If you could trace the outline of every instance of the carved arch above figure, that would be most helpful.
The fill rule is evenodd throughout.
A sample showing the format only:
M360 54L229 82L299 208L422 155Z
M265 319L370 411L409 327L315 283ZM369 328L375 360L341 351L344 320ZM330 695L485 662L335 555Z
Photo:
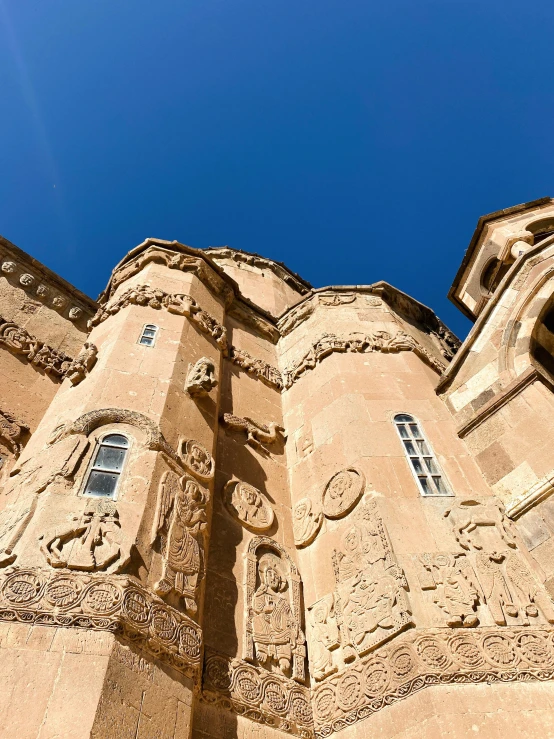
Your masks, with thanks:
M257 536L250 541L246 554L245 593L247 606L244 639L244 659L271 671L272 670L302 683L305 678L305 659L306 655L305 638L302 628L301 589L301 580L296 566L283 546L267 536Z

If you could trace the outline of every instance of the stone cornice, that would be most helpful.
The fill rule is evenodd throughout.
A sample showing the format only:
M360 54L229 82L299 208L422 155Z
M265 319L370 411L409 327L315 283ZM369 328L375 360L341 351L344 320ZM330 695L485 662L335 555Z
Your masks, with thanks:
M202 643L202 632L198 625L182 613L169 606L142 586L132 577L112 575L94 575L34 568L8 568L0 574L0 621L59 627L108 631L129 639L157 658L196 680L200 678Z
M247 264L262 269L269 269L280 279L303 296L312 289L312 285L296 273L293 272L282 262L271 260L256 253L234 249L227 246L221 247L209 247L204 250L215 261L218 257L223 258L229 258L238 264Z
M524 279L533 266L541 261L540 254L544 249L551 247L554 243L554 237L551 237L534 246L517 258L496 289L493 295L478 317L461 347L443 375L436 389L437 394L445 392L453 381L464 362L481 333L485 328L489 318L498 304L505 291L519 279Z
M403 331L399 331L394 335L384 331L379 331L372 334L357 332L344 337L340 337L332 334L324 334L315 342L304 356L283 371L285 389L289 388L304 375L306 371L313 369L325 358L335 352L344 353L348 352L357 353L367 353L375 351L390 353L394 353L402 351L413 351L434 370L440 374L445 369L445 365L434 357L411 337Z
M29 297L46 306L81 328L84 331L87 322L97 309L96 302L3 237L0 237L0 274L11 284L23 290Z

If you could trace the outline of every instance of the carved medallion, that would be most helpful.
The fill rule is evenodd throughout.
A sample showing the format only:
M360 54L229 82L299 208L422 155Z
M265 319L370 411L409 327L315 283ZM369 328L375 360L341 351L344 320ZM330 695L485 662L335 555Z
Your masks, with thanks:
M224 500L226 507L231 514L235 518L248 528L257 532L266 531L272 526L274 519L274 512L271 506L259 490L248 484L236 480L232 480L224 486Z
M365 487L365 479L363 474L358 470L354 468L348 468L337 473L331 478L327 484L323 493L322 500L323 511L326 517L334 519L342 517L351 511L359 501Z
M315 507L311 499L306 497L297 502L293 510L293 530L295 543L297 547L305 546L313 542L317 535L321 526L323 519L323 513L319 510L315 510Z
M206 482L213 478L215 466L213 458L206 448L198 442L193 440L181 440L179 447L179 455L191 473L200 480Z

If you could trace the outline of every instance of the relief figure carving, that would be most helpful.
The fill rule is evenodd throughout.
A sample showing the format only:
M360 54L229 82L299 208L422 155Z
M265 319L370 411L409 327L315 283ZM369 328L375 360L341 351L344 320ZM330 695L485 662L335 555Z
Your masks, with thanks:
M29 431L29 427L20 421L16 419L13 415L6 411L0 411L0 438L16 457L22 452L22 437L26 435Z
M321 510L317 510L311 499L306 497L298 501L293 509L293 531L295 543L297 547L306 546L315 540L323 521L323 514Z
M215 466L213 458L206 448L201 444L194 440L181 440L178 451L180 459L184 462L185 466L195 477L204 482L208 482L213 478Z
M219 383L215 378L215 364L210 358L202 357L191 367L186 380L185 389L192 396L198 396L200 397L208 395Z
M301 637L300 627L294 617L288 598L281 594L288 589L288 583L282 571L280 559L270 552L261 557L258 567L260 583L252 599L252 631L256 658L263 665L269 666L270 661L274 663L283 675L288 675L290 671L293 651Z
M201 488L197 481L185 475L180 478L173 472L167 471L162 478L160 485L152 535L152 546L160 537L162 545L162 572L160 580L154 585L154 592L163 597L173 591L185 601L186 610L194 615L197 610L196 596L198 584L204 569L203 554L206 523L205 507L208 500L208 493Z
M130 554L123 550L119 514L115 505L108 501L89 501L82 515L74 517L71 522L42 537L41 550L49 564L53 567L73 570L90 571L105 570L109 572L118 572L129 560Z
M355 654L365 654L412 623L410 606L407 595L408 585L403 571L396 561L385 528L374 501L368 501L355 512L355 522L342 536L340 549L334 552L333 559L342 626L341 632L346 642L345 660L352 659Z
M334 595L330 594L316 602L308 609L309 637L309 654L313 677L317 682L338 670L338 666L334 661L332 652L340 646L340 633L336 622L334 608Z
M421 555L420 561L425 571L420 579L423 590L434 590L433 601L446 615L446 625L453 627L473 627L478 625L479 621L475 611L481 595L481 590L470 563L464 555L459 557L447 553L434 555L428 554Z
M80 383L92 369L96 363L98 351L97 347L92 342L86 342L76 358L69 364L65 370L65 375L74 386Z
M365 479L363 474L358 470L353 468L349 468L336 473L328 482L323 493L322 500L323 511L326 517L331 518L340 518L350 512L356 505L364 492L365 484Z
M274 510L259 490L252 486L236 480L231 480L224 487L223 496L226 507L233 517L237 519L248 528L255 531L266 531L272 526L274 519Z

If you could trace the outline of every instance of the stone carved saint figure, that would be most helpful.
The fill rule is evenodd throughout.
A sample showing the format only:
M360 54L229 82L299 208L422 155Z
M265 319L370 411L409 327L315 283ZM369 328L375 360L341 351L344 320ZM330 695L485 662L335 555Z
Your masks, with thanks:
M57 529L49 535L45 536L41 545L41 550L51 567L85 571L108 570L108 572L120 569L128 560L128 556L122 556L121 529L118 512L113 502L103 501L90 501L81 516L76 516L70 524Z
M494 620L497 625L506 625L506 615L514 618L518 616L518 609L507 579L504 575L502 565L506 557L506 553L500 552L483 553L479 552L476 556L476 569L488 607Z
M281 560L273 554L266 554L261 557L258 568L260 583L252 598L252 633L256 657L260 663L267 667L272 661L283 675L289 675L291 667L292 654L297 644L302 638L299 625L295 619L288 597L282 595L288 588L287 580L283 573Z
M407 595L408 586L403 570L397 563L382 521L378 513L375 503L371 501L361 506L355 515L356 522L342 536L340 549L335 551L333 559L342 623L341 631L349 661L357 653L362 655L412 623L410 606Z
M310 620L310 660L314 679L319 681L338 670L338 666L333 661L333 652L340 644L339 630L336 621L334 611L334 599L332 595L326 596L309 608Z
M422 555L421 563L431 578L423 578L421 587L425 590L434 590L433 601L446 615L446 625L452 627L473 627L478 625L479 620L475 612L481 594L471 565L465 556L457 558L453 555L447 553L434 555Z
M514 586L518 594L526 616L531 617L537 617L540 611L549 623L554 623L554 609L551 600L535 579L523 560L515 552L511 551L506 555L506 572Z
M206 511L207 495L196 481L186 475L180 478L174 472L166 472L161 481L153 532L152 543L160 536L162 540L162 575L153 588L158 595L166 597L172 590L184 599L187 612L193 614L197 612L196 592L203 566L203 533L206 527Z
M224 491L224 498L226 506L233 516L250 529L257 531L264 531L270 528L273 523L274 517L273 509L267 501L258 490L254 487L245 483L232 480L226 484Z
M316 537L322 524L323 518L323 513L319 510L314 510L314 506L310 498L303 498L295 504L293 511L293 533L296 546L305 546L311 543Z
M190 369L186 382L185 389L192 396L205 396L218 385L215 375L215 364L210 358L202 357Z

